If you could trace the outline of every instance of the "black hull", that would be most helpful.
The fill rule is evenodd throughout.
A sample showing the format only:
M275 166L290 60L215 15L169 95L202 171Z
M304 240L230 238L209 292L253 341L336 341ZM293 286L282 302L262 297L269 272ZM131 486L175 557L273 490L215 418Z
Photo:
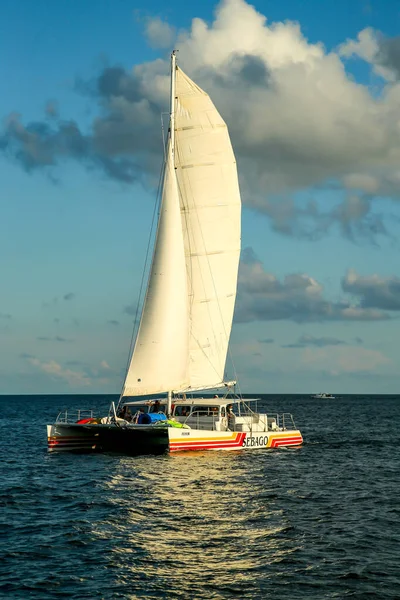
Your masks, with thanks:
M114 452L132 455L149 454L160 454L169 449L168 427L140 425L120 427L116 425L105 425L95 424L91 425L77 424L64 424L58 423L48 426L48 449L52 452L73 452L77 453L98 452Z

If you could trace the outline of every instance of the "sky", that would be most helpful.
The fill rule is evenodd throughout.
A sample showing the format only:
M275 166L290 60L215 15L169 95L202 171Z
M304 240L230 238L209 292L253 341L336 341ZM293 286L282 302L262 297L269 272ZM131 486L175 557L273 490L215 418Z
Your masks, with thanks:
M0 394L119 393L123 383L156 198L156 191L162 156L161 114L168 111L169 53L177 47L179 64L211 97L228 125L238 165L242 202L242 253L236 306L227 372L236 372L243 393L397 393L400 388L400 81L400 6L393 0L273 0L248 3L243 0L185 2L88 0L84 2L3 0L0 10L0 77L2 82L0 102Z

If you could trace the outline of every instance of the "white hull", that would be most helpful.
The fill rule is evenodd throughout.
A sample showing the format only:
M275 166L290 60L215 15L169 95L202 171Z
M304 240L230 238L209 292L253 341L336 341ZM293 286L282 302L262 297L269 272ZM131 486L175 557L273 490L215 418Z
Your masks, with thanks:
M221 431L185 429L179 429L171 428L168 430L169 440L169 452L179 451L218 450L252 450L297 446L302 445L303 439L299 430L295 430L275 432L260 432L254 433L234 431Z

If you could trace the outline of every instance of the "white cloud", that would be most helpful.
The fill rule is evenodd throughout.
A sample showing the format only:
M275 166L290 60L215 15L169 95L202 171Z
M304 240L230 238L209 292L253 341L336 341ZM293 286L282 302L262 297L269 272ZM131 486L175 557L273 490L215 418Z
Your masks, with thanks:
M356 41L348 40L335 51L327 52L321 43L311 43L304 37L299 24L288 21L273 23L243 0L224 0L216 8L214 21L209 24L195 17L189 29L178 34L179 63L211 96L228 124L238 160L244 203L270 216L277 230L292 235L299 235L299 222L307 220L309 237L315 237L316 230L324 232L337 223L345 235L385 233L385 228L371 213L371 198L362 195L389 194L400 197L400 83L392 80L383 83L380 95L354 80L346 71L344 61L355 55L371 63L375 69L399 70L397 40L383 40L371 29L361 31ZM129 182L145 173L153 175L160 163L159 114L168 108L169 70L167 59L134 66L130 72L118 67L107 67L99 76L94 89L90 88L91 98L97 96L100 112L93 122L91 135L84 135L74 122L55 121L53 126L35 123L25 126L19 117L12 115L1 140L2 147L28 170L51 165L68 156L90 166L97 165L112 177ZM321 206L322 200L296 204L290 196L294 191L314 186L329 185L334 180L353 192L344 199L338 195L336 208ZM173 31L167 23L155 18L146 21L146 35L152 44L171 45Z
M377 40L375 31L370 27L368 27L361 31L357 36L356 40L349 39L344 43L339 46L338 51L339 55L348 58L356 56L361 58L369 63L373 63L379 50L379 45Z
M191 31L181 36L179 46L182 65L212 95L230 126L236 150L242 160L242 171L249 194L248 203L256 202L257 208L262 209L263 199L258 195L313 185L330 177L340 177L361 168L397 166L400 147L400 138L394 111L399 102L391 93L376 101L366 86L358 84L346 73L339 54L334 52L327 53L321 44L311 44L304 37L298 24L289 22L268 24L265 17L241 0L228 0L218 5L215 21L209 26L197 19L193 21ZM244 57L259 60L266 73L266 83L258 86L255 78L245 86L245 70L238 70ZM368 44L362 36L366 54ZM376 50L375 46L369 52L368 57Z
M174 38L176 34L175 29L166 22L157 17L153 18L146 19L145 32L149 45L155 48L170 48L173 43Z
M357 346L326 339L330 342L326 346L324 340L321 344L318 338L309 337L313 340L311 345L298 345L296 352L286 347L262 347L259 343L250 340L233 344L232 352L240 374L240 379L248 382L249 390L255 390L251 387L252 379L251 374L259 378L263 385L271 376L279 378L277 389L281 390L289 375L296 381L306 379L305 389L310 390L309 384L318 377L328 376L336 379L346 375L366 374L370 376L388 374L393 365L393 361L382 352ZM294 386L292 392L299 392Z
M393 362L381 352L374 350L351 346L346 347L333 347L321 349L308 348L302 351L300 360L300 364L311 371L316 371L325 370L334 375L339 375L345 373L361 373L373 372L384 365L388 365Z
M378 310L375 304L365 304L359 299L353 303L348 300L333 302L324 298L323 287L315 279L304 273L286 275L282 281L272 274L265 271L263 264L255 255L251 248L246 248L243 252L239 272L238 294L234 319L238 322L267 321L272 320L290 320L298 322L337 321L374 321L387 319L391 316L382 310ZM342 281L343 290L360 296L363 292L353 284L350 290L351 282L346 285L347 278Z
M371 371L383 365L391 364L393 362L381 352L373 350L356 347L343 349L340 353L337 359L338 364L342 372L350 373Z
M361 190L361 191L373 194L378 191L379 185L379 180L371 174L365 173L352 173L343 177L343 182L345 187L349 189Z
M389 277L382 277L376 274L368 276L360 276L355 271L350 269L342 281L342 287L344 291L359 297L361 307L398 311L400 310L400 278L395 276Z
M52 378L66 381L70 387L74 388L91 386L95 384L108 384L114 381L117 386L120 384L119 380L119 374L114 371L110 366L107 361L103 359L98 365L90 366L79 361L68 361L66 368L54 360L43 361L34 356L28 355L22 356L31 365L41 372ZM69 368L72 366L80 367L80 371Z
M71 387L90 386L91 382L87 375L84 373L63 368L60 364L53 360L45 362L33 357L30 357L26 360L33 366L50 377L65 380Z
M349 39L338 48L339 55L348 58L358 57L371 64L376 74L389 81L395 81L396 77L396 66L392 64L392 54L393 41L384 38L381 34L370 27L367 27L358 33L356 41Z
M325 336L323 337L317 337L305 334L304 334L299 337L296 343L287 344L282 347L287 348L293 348L318 347L334 346L346 344L346 342L337 338Z

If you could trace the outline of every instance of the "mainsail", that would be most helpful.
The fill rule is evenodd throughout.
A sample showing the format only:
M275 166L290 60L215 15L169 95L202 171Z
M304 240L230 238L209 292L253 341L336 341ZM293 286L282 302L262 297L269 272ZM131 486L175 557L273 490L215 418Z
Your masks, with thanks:
M176 137L175 164L178 181L184 237L191 321L190 340L189 382L190 388L208 387L221 383L223 379L236 295L238 266L240 251L240 216L241 206L236 164L226 124L217 111L209 96L178 68L176 82L177 105L176 110Z
M139 329L123 392L125 396L216 387L224 381L224 372L235 302L240 248L240 214L241 206L236 164L227 128L208 95L178 68L174 73L176 80L172 95L171 120L174 135L169 138L161 208L151 271Z

